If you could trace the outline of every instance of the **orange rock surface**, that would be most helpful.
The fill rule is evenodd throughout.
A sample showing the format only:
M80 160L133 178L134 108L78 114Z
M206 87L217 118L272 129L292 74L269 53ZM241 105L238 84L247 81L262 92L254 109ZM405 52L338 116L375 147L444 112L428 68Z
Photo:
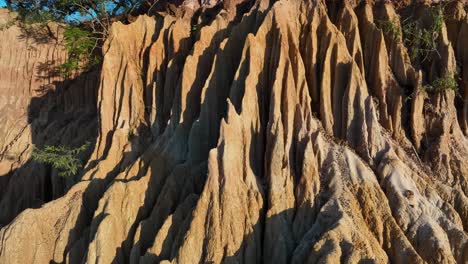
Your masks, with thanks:
M23 38L18 24L0 32L0 110L0 151L0 263L362 263L468 263L468 7L462 0L448 4L445 22L437 39L437 51L430 60L417 67L411 62L408 48L401 37L395 38L380 28L377 21L392 20L401 28L403 7L388 1L343 1L260 0L251 2L227 1L221 9L212 3L182 7L196 9L179 16L163 13L153 16L142 15L130 24L114 23L103 49L103 65L70 81L57 76L44 79L37 77L52 75L39 65L56 66L66 59L57 26L56 39L43 42ZM63 144L79 147L86 140L94 146L83 157L87 163L81 174L72 179L61 179L55 170L30 160L32 145ZM458 78L458 91L446 90L434 93L421 89L423 85L447 74ZM412 5L414 16L426 16L430 4L426 2ZM0 10L0 22L7 20L10 14Z

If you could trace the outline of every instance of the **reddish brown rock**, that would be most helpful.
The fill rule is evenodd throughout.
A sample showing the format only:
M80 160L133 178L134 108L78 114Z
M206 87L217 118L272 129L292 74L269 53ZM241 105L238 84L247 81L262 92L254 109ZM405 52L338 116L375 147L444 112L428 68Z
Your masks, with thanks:
M64 29L60 24L50 23L45 26L31 25L24 25L15 20L15 15L0 8L0 24L5 26L0 31L0 69L0 120L3 125L0 128L0 226L7 224L24 209L31 207L39 207L44 203L62 196L76 180L58 177L56 170L30 161L30 154L34 146L53 145L63 145L74 147L82 146L86 141L93 142L96 134L96 95L99 77L99 69L83 74L76 73L74 80L66 80L58 74L57 67L65 61L67 55L63 46L61 33ZM83 157L90 154L90 149Z

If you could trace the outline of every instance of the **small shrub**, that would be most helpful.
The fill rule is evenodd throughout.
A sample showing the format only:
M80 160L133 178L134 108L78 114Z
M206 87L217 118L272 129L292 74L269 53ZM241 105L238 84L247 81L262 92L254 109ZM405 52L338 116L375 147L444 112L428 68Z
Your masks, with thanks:
M201 29L201 25L192 25L191 30L191 34L193 34L197 32Z
M441 91L450 90L457 91L458 88L456 80L451 76L447 74L443 77L435 80L431 83L422 87L422 89L430 93L443 92Z
M46 146L42 149L38 148L34 148L32 155L32 159L38 162L50 165L59 172L59 176L63 177L67 177L72 176L77 174L78 170L82 168L83 165L81 160L78 157L79 154L85 151L89 148L90 144L88 142L82 146L78 148L74 149L70 149L64 146Z
M424 28L421 20L412 20L409 18L402 22L403 41L408 49L411 60L413 63L427 60L432 53L437 52L437 45L436 41L442 29L444 22L444 7L440 5L430 8L431 26Z
M391 20L378 20L376 24L385 34L390 35L390 36L393 40L397 40L401 38L402 34L400 27L398 25L398 21L395 19Z

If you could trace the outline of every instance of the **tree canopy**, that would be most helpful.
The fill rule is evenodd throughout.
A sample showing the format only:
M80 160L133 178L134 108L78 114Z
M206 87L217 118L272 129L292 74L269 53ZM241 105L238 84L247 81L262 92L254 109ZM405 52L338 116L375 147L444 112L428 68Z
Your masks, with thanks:
M6 0L7 7L11 10L17 12L23 21L33 23L53 21L71 23L69 24L79 25L83 24L87 26L91 29L93 34L99 34L106 36L111 23L114 18L127 15L149 1L137 0L47 0Z

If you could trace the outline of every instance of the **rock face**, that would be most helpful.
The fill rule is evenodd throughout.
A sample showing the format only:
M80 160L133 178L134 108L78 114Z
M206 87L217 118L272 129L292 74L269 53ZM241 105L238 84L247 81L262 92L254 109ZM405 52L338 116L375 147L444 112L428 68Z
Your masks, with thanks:
M80 146L86 141L93 141L97 133L96 97L99 80L99 72L78 76L73 80L64 80L57 73L56 67L65 61L67 55L63 47L61 33L62 29L59 25L51 23L44 27L36 26L21 26L13 20L14 16L3 9L0 9L0 25L5 26L0 32L0 108L0 196L0 226L6 225L21 211L30 207L39 207L44 203L62 196L67 188L73 183L73 179L66 179L57 176L57 172L29 160L33 146L64 144L71 146Z
M342 1L258 0L220 3L184 4L185 16L161 13L153 17L142 15L129 25L115 23L103 48L103 63L99 70L84 73L69 82L58 77L37 80L38 64L54 65L67 58L58 37L45 43L19 38L20 28L16 25L0 32L0 58L1 88L0 117L5 125L0 130L3 142L0 167L0 263L358 263L364 261L379 263L468 263L468 52L468 8L461 0L446 5L445 22L437 39L437 52L417 66L410 59L409 50L401 36L396 38L379 26L379 21L392 20L400 28L405 5L396 7L389 1ZM87 164L78 177L65 184L54 170L28 160L33 145L58 144L77 146L88 140L95 146L86 156ZM457 74L459 89L429 92L421 87L444 76ZM429 3L411 4L416 17L428 14ZM40 87L53 89L45 94L37 94ZM2 10L0 22L10 16Z

